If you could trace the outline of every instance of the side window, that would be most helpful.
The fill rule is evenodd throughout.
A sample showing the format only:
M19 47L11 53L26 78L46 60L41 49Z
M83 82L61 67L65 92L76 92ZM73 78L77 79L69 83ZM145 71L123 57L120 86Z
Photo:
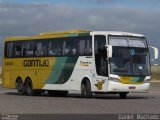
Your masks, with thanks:
M6 42L5 45L5 55L4 56L8 58L12 58L14 54L13 55L14 49L14 42Z
M87 39L86 42L85 54L87 55L91 55L92 53L92 43L91 39Z
M23 50L22 45L23 47L23 42L21 41L17 41L13 44L15 44L14 55L14 57L22 57L23 55Z
M83 39L79 41L79 53L80 55L84 55L85 54L85 50L86 40L83 40Z
M63 47L63 55L69 55L73 56L78 54L78 48L77 50L78 46L78 40L71 38L66 38L68 39L64 40Z
M91 37L84 37L84 38L79 40L79 54L82 55L91 55L92 53L92 42Z
M35 43L35 56L47 56L48 54L47 55L48 51L47 48L48 50L48 44L47 43L49 42L45 41L35 41L36 45Z
M23 44L23 56L26 57L32 57L34 54L34 41L25 41Z
M95 38L95 53L99 53L102 49L105 49L106 41L106 37L102 35L96 35Z
M48 55L51 56L61 56L62 54L62 40L58 39L54 39L49 41L48 51Z

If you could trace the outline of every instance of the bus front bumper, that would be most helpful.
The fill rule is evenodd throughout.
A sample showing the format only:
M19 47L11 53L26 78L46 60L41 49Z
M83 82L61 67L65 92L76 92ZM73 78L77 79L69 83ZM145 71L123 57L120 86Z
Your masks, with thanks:
M135 93L140 92L148 92L150 85L150 83L138 84L124 84L117 82L109 81L108 84L107 91L110 92L137 92Z

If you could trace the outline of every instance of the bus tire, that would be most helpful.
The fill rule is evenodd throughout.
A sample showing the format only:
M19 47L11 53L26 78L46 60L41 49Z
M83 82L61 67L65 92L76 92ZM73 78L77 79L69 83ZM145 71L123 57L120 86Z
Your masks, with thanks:
M92 96L91 88L91 84L89 80L86 80L82 82L81 87L81 95L85 98L91 98Z
M17 92L21 92L19 93L23 92L23 82L21 78L17 78L16 82L16 86Z
M24 86L24 90L26 95L28 96L32 96L33 94L32 82L30 78L27 78L26 82Z
M127 93L125 92L121 92L120 94L119 92L120 99L126 99L127 95Z

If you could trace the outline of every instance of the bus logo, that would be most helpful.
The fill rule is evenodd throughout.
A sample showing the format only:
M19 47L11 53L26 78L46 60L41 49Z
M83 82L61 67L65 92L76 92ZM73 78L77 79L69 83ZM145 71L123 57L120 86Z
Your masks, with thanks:
M48 67L49 65L49 60L42 60L42 61L37 59L35 60L24 60L23 64L25 68L26 67Z
M80 66L88 66L92 63L87 61L87 62L80 61Z
M103 85L105 81L103 80L101 81L100 81L96 84L94 85L96 86L98 90L102 90L102 85Z

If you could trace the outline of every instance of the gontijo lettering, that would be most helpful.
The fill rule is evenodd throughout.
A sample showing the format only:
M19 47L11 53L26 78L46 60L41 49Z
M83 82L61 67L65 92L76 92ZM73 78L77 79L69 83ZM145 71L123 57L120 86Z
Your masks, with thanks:
M48 67L49 65L49 60L41 60L35 59L37 60L24 60L23 65L25 67Z

